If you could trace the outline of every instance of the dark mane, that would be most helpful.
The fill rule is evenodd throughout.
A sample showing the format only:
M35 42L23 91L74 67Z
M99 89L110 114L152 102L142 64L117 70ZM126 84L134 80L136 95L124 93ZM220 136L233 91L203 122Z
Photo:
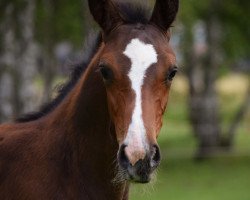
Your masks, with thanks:
M27 122L36 120L46 115L55 109L62 101L76 84L80 78L81 76L85 71L91 60L96 53L100 45L101 41L101 33L97 34L95 33L90 35L86 41L85 46L85 50L84 55L82 61L74 66L70 75L70 77L68 81L62 85L58 87L58 93L57 97L50 102L44 105L40 108L40 111L26 114L20 117L15 120L17 122Z
M63 100L71 90L76 84L79 79L86 69L94 55L95 55L100 45L101 41L101 33L95 34L88 38L86 44L87 44L85 49L83 61L79 64L75 65L68 81L59 88L57 97L50 102L44 105L40 109L40 111L26 114L16 119L15 122L28 122L36 120L46 115L55 109ZM119 10L121 16L124 22L130 24L134 24L138 23L147 24L149 20L150 14L151 14L149 6L142 5L142 3L130 4L132 3L117 2L117 6Z

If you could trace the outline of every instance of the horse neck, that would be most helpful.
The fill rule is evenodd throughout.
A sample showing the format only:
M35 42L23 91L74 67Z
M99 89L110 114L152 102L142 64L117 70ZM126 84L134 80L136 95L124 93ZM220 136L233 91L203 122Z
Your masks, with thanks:
M101 190L108 195L112 194L116 196L113 199L120 199L120 197L124 191L125 184L123 183L114 186L111 180L115 177L117 168L116 157L118 150L118 144L116 138L114 127L109 115L106 97L106 90L102 78L96 71L97 61L96 63L97 57L90 65L75 87L53 114L53 119L50 124L59 127L60 131L64 133L67 141L70 143L74 152L74 161L77 166L79 172L78 176L82 177L82 184L94 185L101 195ZM106 199L112 199L111 195Z

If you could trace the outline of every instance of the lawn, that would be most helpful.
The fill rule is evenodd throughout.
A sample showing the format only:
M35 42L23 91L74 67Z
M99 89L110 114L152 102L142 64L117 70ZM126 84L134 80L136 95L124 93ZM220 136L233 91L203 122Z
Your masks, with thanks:
M168 109L164 118L165 122L160 135L159 142L162 154L162 162L157 175L157 179L150 184L146 185L132 185L130 193L130 199L135 200L250 200L250 122L249 114L241 124L236 136L235 146L232 151L226 154L221 154L202 162L197 163L193 160L196 144L196 142L192 134L192 130L188 121L186 101L186 93L181 86L183 83L179 80L171 93ZM223 128L227 128L234 113L239 106L243 97L243 90L229 90L223 89L223 79L218 84L218 89L220 93L221 117L223 120ZM228 89L228 79L225 84Z

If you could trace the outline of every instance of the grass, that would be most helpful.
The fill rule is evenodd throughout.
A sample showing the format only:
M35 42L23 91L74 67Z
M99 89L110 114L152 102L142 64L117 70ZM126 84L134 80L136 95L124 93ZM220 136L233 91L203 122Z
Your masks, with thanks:
M159 200L176 200L180 199L187 200L228 200L234 200L238 199L243 200L249 200L250 198L249 186L250 182L250 173L249 171L250 161L249 157L239 156L238 157L226 158L218 158L199 163L194 163L190 157L183 158L177 157L179 158L169 157L163 162L159 173L158 174L158 179L154 186L144 186L140 185L132 186L131 199L142 200L152 200L150 199Z
M250 116L249 112L245 119L241 124L236 136L234 149L227 154L221 154L202 162L194 162L193 158L196 145L196 141L192 134L192 129L188 120L188 113L186 103L186 96L186 92L181 91L178 87L181 85L180 81L177 88L174 87L169 101L168 110L164 119L165 122L160 135L159 142L162 154L162 162L155 182L151 184L145 185L136 184L131 186L130 197L131 200L250 200L250 122ZM237 90L227 91L223 92L223 85L220 80L219 87L221 110L221 114L223 129L229 126L231 118L237 110L243 98L243 91ZM224 81L228 84L229 81ZM242 84L237 82L237 85Z

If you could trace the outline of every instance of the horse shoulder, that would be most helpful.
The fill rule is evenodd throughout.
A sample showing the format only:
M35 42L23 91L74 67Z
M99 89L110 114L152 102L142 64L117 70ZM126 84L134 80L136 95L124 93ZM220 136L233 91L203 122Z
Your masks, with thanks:
M21 191L25 186L25 180L31 180L32 172L32 165L34 164L32 161L32 156L35 156L35 153L32 147L32 145L36 139L34 128L28 124L18 124L12 123L14 124L5 124L0 126L0 195L7 195L8 199L11 196L16 195L17 191ZM12 195L12 191L16 191ZM17 194L22 196L21 193Z

